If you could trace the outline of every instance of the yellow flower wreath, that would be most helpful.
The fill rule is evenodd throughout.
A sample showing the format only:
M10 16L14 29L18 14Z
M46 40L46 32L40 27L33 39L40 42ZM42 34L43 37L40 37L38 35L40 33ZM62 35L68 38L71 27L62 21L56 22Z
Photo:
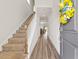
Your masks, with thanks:
M72 0L64 0L62 3L61 1L59 7L60 5L60 23L63 24L63 25L68 23L68 19L69 21L74 15L75 9L73 8L73 4Z

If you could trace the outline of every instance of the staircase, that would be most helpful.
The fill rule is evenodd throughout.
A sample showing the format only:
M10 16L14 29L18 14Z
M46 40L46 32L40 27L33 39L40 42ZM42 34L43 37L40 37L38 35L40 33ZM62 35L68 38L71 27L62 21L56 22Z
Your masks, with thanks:
M30 57L30 59L59 59L59 56L57 52L56 51L56 50L52 44L50 40L51 39L46 39L42 36L41 35L37 42L35 47Z
M2 46L3 49L0 54L0 59L25 59L26 58L27 59L28 55L27 56L28 52L28 46L27 42L28 44L27 37L27 29L29 25L32 20L32 18L35 13L34 11L33 14L30 15L24 23L20 26L18 30L17 29L15 35L14 33L12 37L8 39L8 43Z

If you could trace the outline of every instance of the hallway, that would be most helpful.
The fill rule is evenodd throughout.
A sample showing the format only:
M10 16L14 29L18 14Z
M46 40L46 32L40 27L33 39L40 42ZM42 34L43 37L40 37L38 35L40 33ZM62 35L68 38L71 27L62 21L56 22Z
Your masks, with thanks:
M59 59L59 56L58 56L56 51L52 45L49 39L46 40L43 34L42 36L40 36L33 51L31 56L30 59Z
M78 12L77 0L0 0L0 59L78 59L78 22L77 24L78 20L77 14Z

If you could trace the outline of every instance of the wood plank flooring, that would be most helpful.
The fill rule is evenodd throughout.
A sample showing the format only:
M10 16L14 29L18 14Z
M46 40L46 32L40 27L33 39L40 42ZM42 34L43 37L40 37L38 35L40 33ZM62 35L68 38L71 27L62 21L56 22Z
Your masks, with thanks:
M54 59L59 59L59 57L57 58L56 53L55 51L54 53L54 49L50 42L49 43L48 39L45 39L42 35L38 40L38 41L33 51L31 57L30 55L30 59Z

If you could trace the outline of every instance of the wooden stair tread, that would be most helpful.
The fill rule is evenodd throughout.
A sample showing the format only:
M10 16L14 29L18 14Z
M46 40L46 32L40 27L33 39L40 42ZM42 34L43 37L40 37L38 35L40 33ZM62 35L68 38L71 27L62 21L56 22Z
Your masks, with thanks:
M13 44L13 43L16 44L25 43L25 39L12 39L8 40L8 43Z
M25 46L24 42L23 44L6 44L2 46L4 47L24 47Z
M28 56L22 53L18 53L8 52L3 52L1 53L0 54L0 59L25 59L25 56Z
M9 40L25 40L25 38L24 37L20 37L16 38L17 37L13 37L8 39Z
M24 51L25 49L25 45L23 44L7 44L3 46L3 51Z
M20 32L21 34L22 32L25 33L26 31L27 30L23 30L19 29L20 30L16 30L16 33Z
M18 32L18 33L13 34L13 37L25 37L26 35L26 33L21 32L23 33Z

